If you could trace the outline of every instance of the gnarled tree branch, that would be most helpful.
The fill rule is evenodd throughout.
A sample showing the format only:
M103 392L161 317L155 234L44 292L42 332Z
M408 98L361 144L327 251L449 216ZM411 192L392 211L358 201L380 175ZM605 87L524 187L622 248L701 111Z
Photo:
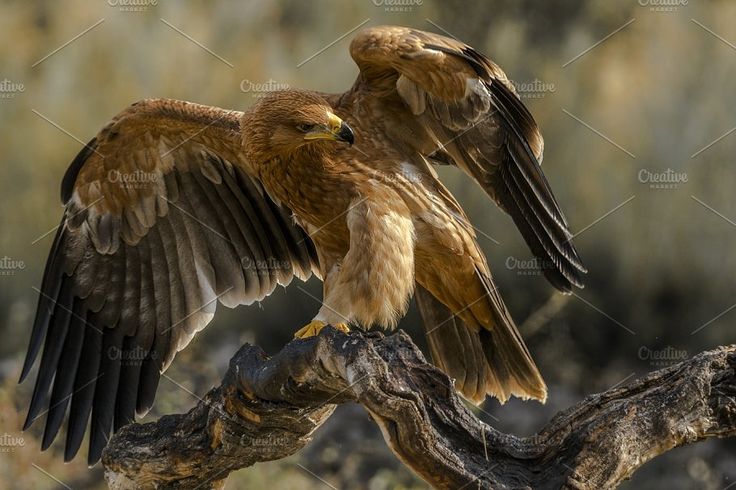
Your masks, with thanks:
M390 336L354 332L347 336L329 327L319 337L293 341L270 359L257 347L245 344L232 359L224 381L187 414L165 416L153 423L128 425L113 437L102 457L111 488L201 488L221 486L230 471L291 455L309 442L311 434L331 415L337 404L353 400L365 407L382 431L387 443L400 460L436 488L606 488L614 486L650 459L673 448L709 437L730 437L736 435L736 346L720 347L626 385L590 397L560 413L537 435L523 438L501 433L477 419L459 400L448 377L427 362L419 350L403 332Z

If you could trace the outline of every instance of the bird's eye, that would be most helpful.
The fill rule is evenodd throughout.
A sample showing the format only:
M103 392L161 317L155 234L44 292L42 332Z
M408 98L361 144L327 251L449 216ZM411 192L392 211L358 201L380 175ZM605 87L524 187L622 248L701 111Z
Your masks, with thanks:
M296 126L298 130L304 133L311 131L314 127L314 125L312 124L299 124Z

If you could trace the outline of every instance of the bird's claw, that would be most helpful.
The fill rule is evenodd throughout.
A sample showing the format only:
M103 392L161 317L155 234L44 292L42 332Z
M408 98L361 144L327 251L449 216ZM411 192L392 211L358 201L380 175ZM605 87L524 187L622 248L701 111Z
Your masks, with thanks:
M318 335L322 329L329 325L319 320L312 320L312 321L300 329L294 334L294 338L300 338L302 339ZM349 327L344 323L338 323L330 326L346 334L350 332Z

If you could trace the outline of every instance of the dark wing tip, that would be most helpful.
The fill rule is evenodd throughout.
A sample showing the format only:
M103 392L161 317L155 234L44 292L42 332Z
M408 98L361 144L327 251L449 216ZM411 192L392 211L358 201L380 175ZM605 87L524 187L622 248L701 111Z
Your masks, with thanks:
M508 155L503 164L503 180L510 196L504 206L511 215L535 256L542 261L542 269L546 278L558 289L564 293L572 293L572 286L583 287L582 275L588 273L572 241L572 235L569 225L556 200L534 152L531 148L526 135L536 130L536 123L519 99L504 84L493 81L488 87L495 105L503 118L503 124L508 134L505 146Z

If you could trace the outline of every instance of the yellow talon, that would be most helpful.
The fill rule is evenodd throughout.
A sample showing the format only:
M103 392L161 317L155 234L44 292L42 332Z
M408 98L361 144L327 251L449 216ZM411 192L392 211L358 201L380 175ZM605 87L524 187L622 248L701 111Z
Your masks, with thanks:
M314 320L309 323L296 332L294 335L295 338L306 338L317 335L326 325L325 323L318 320Z
M314 320L309 323L297 331L294 335L295 338L306 338L318 335L322 329L328 325L323 322L319 320ZM339 323L331 326L347 334L350 331L348 325L344 323Z
M342 332L346 334L347 334L351 331L346 323L338 323L334 325L333 326L333 327Z

